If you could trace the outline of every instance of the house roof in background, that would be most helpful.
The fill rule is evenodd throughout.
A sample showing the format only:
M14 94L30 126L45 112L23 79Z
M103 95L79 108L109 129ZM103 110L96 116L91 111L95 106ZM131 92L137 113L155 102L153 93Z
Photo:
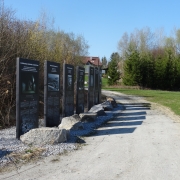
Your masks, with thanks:
M83 62L84 64L88 64L88 62L93 65L98 66L102 66L102 62L101 64L99 57L84 57Z

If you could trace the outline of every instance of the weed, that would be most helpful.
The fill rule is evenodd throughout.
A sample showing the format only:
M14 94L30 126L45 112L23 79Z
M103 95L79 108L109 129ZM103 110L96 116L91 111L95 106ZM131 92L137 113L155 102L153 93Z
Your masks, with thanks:
M25 150L25 153L33 153L33 150L32 149L29 149Z
M60 160L57 158L55 158L50 161L52 162L58 162Z

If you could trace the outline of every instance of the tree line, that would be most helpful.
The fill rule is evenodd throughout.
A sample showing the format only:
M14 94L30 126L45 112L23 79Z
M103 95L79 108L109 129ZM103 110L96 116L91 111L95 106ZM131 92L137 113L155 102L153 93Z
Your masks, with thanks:
M42 68L40 72L43 72L44 60L54 61L63 64L64 61L69 64L76 66L81 64L83 56L87 55L88 51L88 45L83 36L71 33L67 33L63 31L54 29L52 23L48 21L48 19L45 14L42 14L40 18L35 21L29 20L21 20L15 17L15 11L11 8L7 8L3 5L3 1L0 1L0 85L0 127L3 126L10 125L12 121L15 122L15 104L16 94L15 96L16 88L15 90L16 82L16 58L19 57L27 59L40 60L40 68ZM43 81L40 81L40 92L43 93ZM42 80L43 73L41 73L40 77ZM62 64L61 66L61 74L62 72Z
M123 73L121 74L124 84L132 86L134 85L138 85L144 88L158 89L167 90L179 90L180 88L180 29L174 29L171 36L165 36L162 29L153 33L148 27L141 30L135 30L132 34L125 33L119 41L118 46L119 51L120 59L123 63Z

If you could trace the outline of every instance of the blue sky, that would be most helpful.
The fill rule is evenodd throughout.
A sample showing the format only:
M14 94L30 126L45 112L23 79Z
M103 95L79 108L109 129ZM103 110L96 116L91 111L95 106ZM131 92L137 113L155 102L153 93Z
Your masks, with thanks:
M89 56L98 56L101 58L105 56L108 60L112 53L118 51L117 46L118 42L122 36L125 32L130 33L137 29L141 29L145 27L149 27L153 32L160 28L164 28L165 34L170 35L174 27L180 28L180 0L4 0L5 7L10 7L16 11L16 17L24 19L37 20L41 12L45 11L50 18L54 18L54 28L58 28L67 32L72 32L78 35L82 35L90 46L89 51Z

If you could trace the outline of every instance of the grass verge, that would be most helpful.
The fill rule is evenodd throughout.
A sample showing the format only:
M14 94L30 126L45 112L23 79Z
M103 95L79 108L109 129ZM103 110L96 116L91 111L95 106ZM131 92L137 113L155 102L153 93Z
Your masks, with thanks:
M104 88L105 90L109 90L118 92L123 93L129 95L135 95L140 96L144 98L149 101L157 103L167 107L171 109L175 114L180 116L180 92L169 91L153 90L147 90L133 89L129 89L111 88Z

